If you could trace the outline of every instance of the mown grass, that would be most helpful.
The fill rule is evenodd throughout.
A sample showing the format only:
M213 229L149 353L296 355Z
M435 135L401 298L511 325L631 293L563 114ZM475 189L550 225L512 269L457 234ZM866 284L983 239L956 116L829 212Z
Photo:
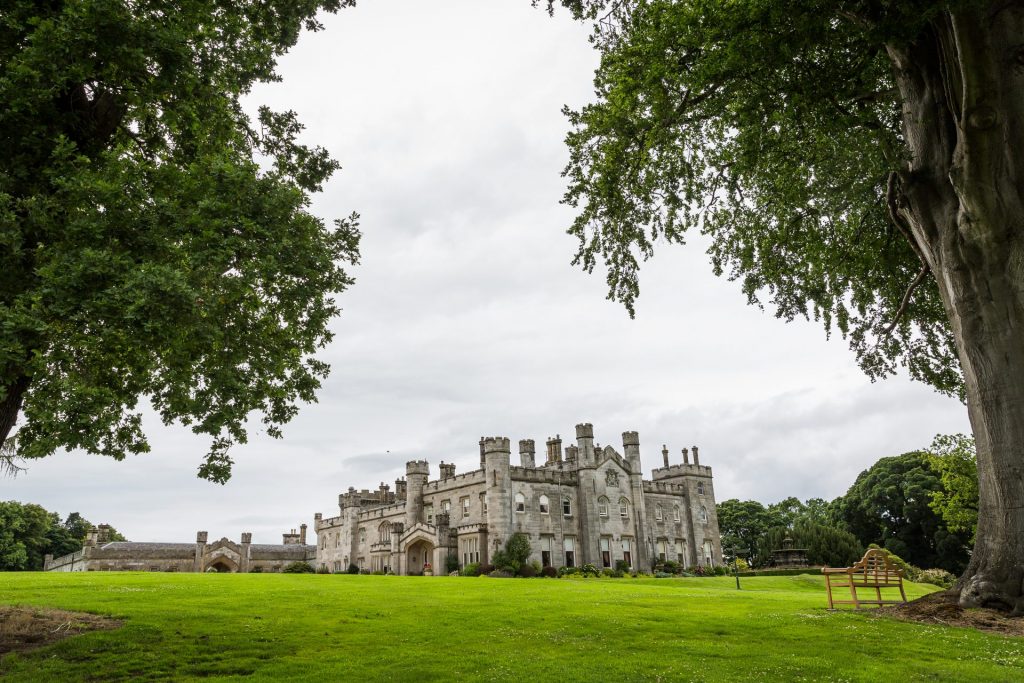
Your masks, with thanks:
M91 611L125 620L123 629L86 634L29 653L9 655L0 660L0 678L11 681L232 680L307 681L858 681L863 680L1024 681L1024 640L962 629L905 623L849 611L827 612L822 579L812 576L746 578L741 592L730 577L681 579L500 580L487 578L121 573L49 574L0 574L0 603ZM932 588L910 585L908 594L918 597Z

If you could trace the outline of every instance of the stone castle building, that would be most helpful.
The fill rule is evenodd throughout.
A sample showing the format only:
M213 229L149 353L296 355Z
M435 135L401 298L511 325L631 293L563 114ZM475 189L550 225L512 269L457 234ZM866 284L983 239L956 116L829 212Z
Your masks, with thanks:
M446 559L453 554L461 567L474 562L485 563L517 531L528 535L532 550L531 558L546 566L580 566L615 567L620 560L636 570L649 571L657 561L673 560L687 566L720 564L722 559L711 468L699 464L698 449L682 449L682 461L670 465L668 449L662 447L663 467L654 468L650 482L642 478L639 438L636 432L623 433L622 454L612 447L595 444L592 424L576 425L577 444L563 449L561 438L547 439L545 460L537 465L534 440L519 441L519 466L512 465L509 438L480 438L480 468L457 476L454 464L440 463L439 478L430 480L428 461L408 461L405 477L396 480L394 493L383 482L377 491L351 489L339 495L340 516L328 518L315 514L316 564L333 572L346 571L351 564L364 571L388 571L399 574L419 574L430 564L434 574L445 574Z
M105 535L106 524L93 529L88 533L85 545L80 551L54 559L50 554L45 556L44 571L74 572L92 571L243 572L279 572L290 563L298 561L314 562L316 553L315 546L305 544L307 524L302 524L298 534L294 529L283 535L282 544L251 544L252 533L243 533L239 544L224 538L209 544L207 531L199 531L195 543L171 543L108 541Z

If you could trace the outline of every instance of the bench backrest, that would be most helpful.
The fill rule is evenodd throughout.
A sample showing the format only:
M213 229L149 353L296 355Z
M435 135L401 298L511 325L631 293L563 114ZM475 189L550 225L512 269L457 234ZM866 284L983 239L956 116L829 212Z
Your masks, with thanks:
M873 580L897 581L903 577L903 570L891 560L887 551L880 549L869 549L861 560L854 564L851 568L851 574L870 576Z

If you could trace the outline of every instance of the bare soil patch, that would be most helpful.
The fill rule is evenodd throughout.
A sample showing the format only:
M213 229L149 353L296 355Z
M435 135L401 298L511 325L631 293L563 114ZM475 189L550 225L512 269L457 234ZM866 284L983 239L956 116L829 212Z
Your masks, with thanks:
M121 626L121 622L112 618L92 614L52 609L0 605L0 656L11 652L28 650L48 645L68 637L91 631L113 629Z
M975 608L965 609L959 606L957 595L944 591L939 591L905 604L882 607L874 611L876 615L887 616L902 620L971 628L985 631L996 632L1011 636L1024 637L1024 618L1010 616L997 610L984 608Z

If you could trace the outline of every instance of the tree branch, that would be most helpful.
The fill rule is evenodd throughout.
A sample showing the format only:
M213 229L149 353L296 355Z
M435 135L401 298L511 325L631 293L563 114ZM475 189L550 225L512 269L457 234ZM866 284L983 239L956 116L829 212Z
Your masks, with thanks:
M917 287L924 281L930 270L927 264L923 264L921 269L913 281L909 285L895 314L892 320L884 332L883 336L888 336L893 332L902 316L905 312L912 296Z

